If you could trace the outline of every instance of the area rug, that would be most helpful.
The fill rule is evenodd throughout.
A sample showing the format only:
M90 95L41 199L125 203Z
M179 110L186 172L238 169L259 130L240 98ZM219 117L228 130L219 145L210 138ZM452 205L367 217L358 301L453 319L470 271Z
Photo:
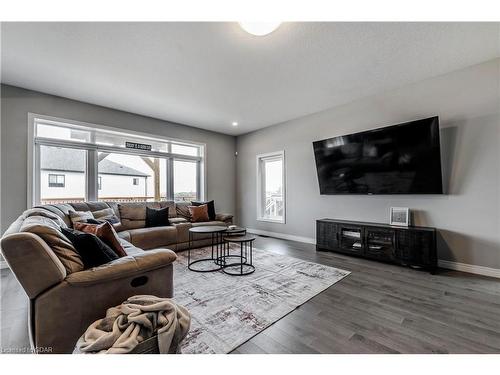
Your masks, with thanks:
M181 346L182 353L228 353L301 305L322 291L339 281L351 272L282 255L266 250L254 249L253 261L256 271L252 274L245 276L230 276L221 272L201 273L193 272L187 269L187 252L178 253L178 258L174 265L174 282L175 300L189 310L192 315L191 330ZM191 255L195 260L210 255L210 248L193 250Z

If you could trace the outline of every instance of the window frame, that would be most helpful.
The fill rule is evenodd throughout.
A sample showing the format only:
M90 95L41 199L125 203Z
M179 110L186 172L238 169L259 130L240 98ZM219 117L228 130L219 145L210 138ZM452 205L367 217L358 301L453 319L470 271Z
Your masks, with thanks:
M86 191L85 196L86 201L98 201L98 152L104 152L128 154L166 159L167 200L173 200L173 159L180 160L196 161L198 166L197 181L197 200L205 200L207 188L206 175L206 143L182 140L174 138L160 136L153 134L128 130L96 124L49 116L32 113L28 113L28 158L27 179L28 183L27 196L28 209L41 203L41 191L40 146L46 146L70 148L85 150L87 155ZM154 141L161 141L168 144L168 151L170 151L172 142L199 148L199 156L193 156L164 152L129 149L117 146L113 146L67 140L39 137L35 136L36 127L38 123L57 125L70 128L90 130L92 141L95 141L95 131L106 131L129 135L132 139L134 137Z
M259 221L283 224L287 223L286 222L286 170L285 153L284 149L279 151L272 152L256 155L256 166L257 184L256 195L257 199L256 203L257 209L257 215L256 220ZM280 159L282 162L282 185L283 207L283 214L282 219L276 219L267 217L263 215L264 207L266 198L265 197L265 168L262 167L266 161L270 161Z

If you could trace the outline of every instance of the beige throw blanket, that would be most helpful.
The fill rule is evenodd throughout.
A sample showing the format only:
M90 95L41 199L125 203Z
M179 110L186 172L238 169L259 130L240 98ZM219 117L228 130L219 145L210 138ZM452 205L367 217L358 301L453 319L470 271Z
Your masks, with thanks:
M188 310L167 298L161 298L149 295L138 295L130 298L119 306L108 309L105 318L98 320L91 324L84 334L79 340L75 349L75 353L105 353L112 354L129 353L140 343L156 334L160 353L176 352L178 346L188 333L191 319Z

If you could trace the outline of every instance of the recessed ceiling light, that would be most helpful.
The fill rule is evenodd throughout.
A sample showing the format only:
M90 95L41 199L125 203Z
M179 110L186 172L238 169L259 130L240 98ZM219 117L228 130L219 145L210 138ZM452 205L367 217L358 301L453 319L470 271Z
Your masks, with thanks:
M269 34L275 30L280 26L281 22L240 22L239 25L247 32L253 35L259 36L263 36Z
M238 126L238 122L234 121L233 123L232 121L232 126Z

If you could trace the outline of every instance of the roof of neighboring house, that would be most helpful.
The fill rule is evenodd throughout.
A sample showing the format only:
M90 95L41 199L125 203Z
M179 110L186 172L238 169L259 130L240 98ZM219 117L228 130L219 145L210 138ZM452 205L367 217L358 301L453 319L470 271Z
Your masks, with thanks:
M51 170L73 172L85 172L85 153L79 150L75 150L63 148L46 147L41 154L41 170ZM148 174L115 162L105 159L104 159L99 162L99 174L125 175L132 176L145 177L149 176Z

